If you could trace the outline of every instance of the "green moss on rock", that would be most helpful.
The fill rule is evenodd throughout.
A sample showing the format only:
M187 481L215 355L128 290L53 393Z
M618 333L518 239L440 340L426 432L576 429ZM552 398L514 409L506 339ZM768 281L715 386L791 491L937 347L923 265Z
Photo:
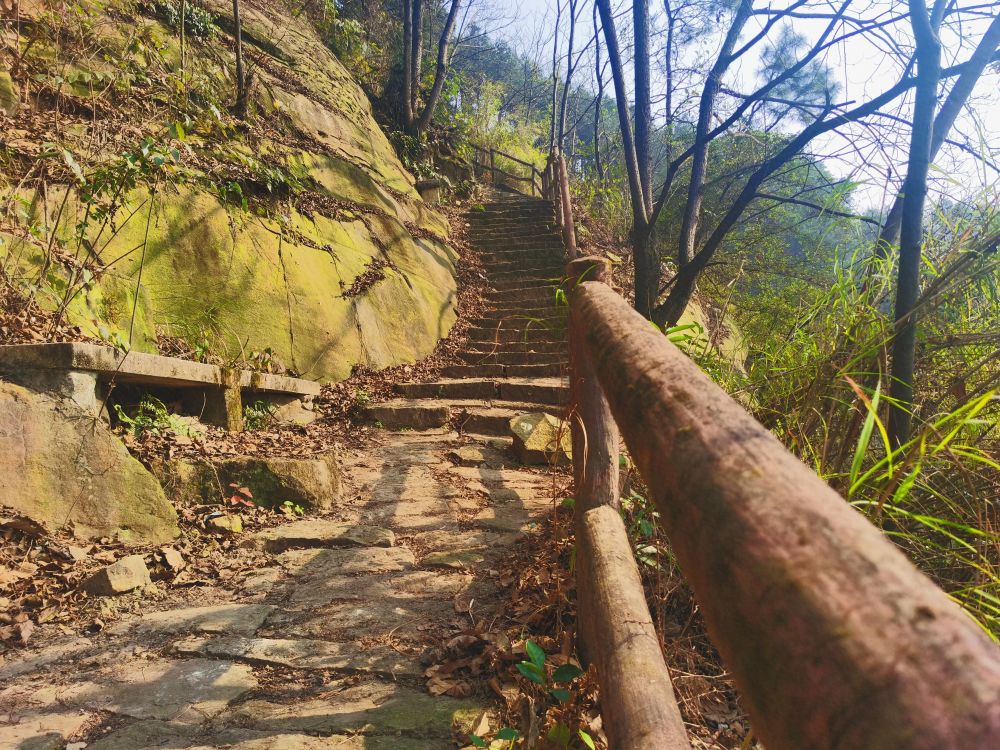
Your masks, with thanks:
M0 383L0 503L27 515L51 530L69 527L81 538L117 536L127 543L163 543L178 535L176 512L156 480L102 424L70 405L8 383Z

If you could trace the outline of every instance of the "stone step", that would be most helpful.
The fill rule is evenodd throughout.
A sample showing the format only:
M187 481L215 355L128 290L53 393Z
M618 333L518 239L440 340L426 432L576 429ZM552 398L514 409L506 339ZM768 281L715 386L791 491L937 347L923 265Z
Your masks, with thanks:
M550 223L518 220L505 223L483 224L469 226L468 235L473 238L482 238L512 236L533 236L548 237L561 236L561 230Z
M541 211L519 211L514 213L494 214L482 213L478 215L469 213L468 218L469 226L476 227L511 226L519 224L546 224L550 226L556 226L555 212Z
M487 263L483 264L487 273L487 278L492 281L498 281L520 279L560 280L564 275L564 269L557 259L549 256L528 255L522 258L495 264Z
M482 258L482 264L489 278L497 274L521 273L527 275L535 275L540 274L546 277L561 277L565 272L565 267L560 257L546 251L524 253L516 257L494 258Z
M494 290L501 291L516 290L538 288L550 288L554 289L559 286L562 279L562 275L532 277L528 275L509 274L500 278L490 277L490 284Z
M442 375L449 378L534 378L557 377L565 374L565 367L559 364L508 365L498 364L461 364L445 366L442 371Z
M561 242L553 242L546 240L519 241L508 239L475 243L485 264L490 264L502 262L524 262L534 259L549 263L563 263L566 257L564 246Z
M493 325L469 327L466 332L470 340L474 341L495 342L501 343L508 342L563 341L565 337L565 333L561 325L551 327L539 324L527 325L516 327L502 323L494 323Z
M458 431L493 436L508 436L510 420L519 414L543 411L559 413L560 409L550 406L546 409L537 404L518 402L459 399L413 399L399 398L368 407L366 414L371 421L379 423L383 428L391 430L424 430L450 426Z
M462 351L472 353L480 353L484 356L493 353L547 353L560 352L566 350L566 341L559 339L552 339L544 341L503 341L499 342L492 338L482 339L470 339Z
M492 254L507 251L530 250L536 248L563 248L562 236L558 233L535 230L526 231L521 233L514 233L514 229L492 233L470 233L469 239L479 247L481 252Z
M483 313L492 319L508 319L512 318L531 319L542 321L550 318L565 319L565 307L556 304L554 297L539 303L527 303L523 301L508 301L500 297L487 302L488 309Z
M481 379L450 379L421 383L404 383L396 385L395 390L399 395L409 399L479 399L487 401L497 400L552 405L561 405L567 403L569 396L568 381L560 378L541 378L537 379L521 378L499 379L483 378Z
M530 289L526 290L518 289L496 290L487 293L486 302L491 310L514 311L529 310L533 313L537 311L551 310L557 306L557 288L553 286L545 289Z
M510 203L493 202L481 204L486 210L475 210L465 213L469 217L480 217L485 218L515 214L520 214L555 213L554 205L548 201L524 202L519 201Z
M492 353L473 351L464 351L457 354L458 359L468 364L499 364L506 365L561 364L566 362L566 356L564 352L500 352Z
M470 328L484 328L495 331L498 327L504 330L519 331L536 329L562 332L565 327L565 315L560 313L557 308L544 311L544 314L536 317L517 313L505 313L501 312L491 313L484 312L483 317L469 319Z

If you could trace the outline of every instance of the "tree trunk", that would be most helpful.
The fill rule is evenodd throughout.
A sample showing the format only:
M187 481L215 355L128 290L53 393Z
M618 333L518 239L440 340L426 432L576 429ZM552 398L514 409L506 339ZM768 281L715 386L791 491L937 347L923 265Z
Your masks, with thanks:
M593 134L594 146L594 163L597 180L599 185L603 185L604 179L604 173L600 151L600 126L604 89L604 80L601 62L599 32L598 10L595 2L593 9L593 17L595 48L595 71L597 87L595 106Z
M243 56L240 0L233 0L236 70L236 94L235 111L237 116L242 119L247 116L248 101L247 79Z
M932 134L931 157L932 162L944 143L958 115L964 107L976 84L989 64L994 58L995 52L1000 45L1000 14L994 18L969 61L970 65L955 81L940 109L934 121ZM889 248L897 244L900 236L903 197L901 193L895 199L886 218L879 240L876 251L880 257L887 257Z
M562 0L556 0L556 13L553 42L552 82L551 93L551 116L550 129L549 152L552 153L556 147L558 108L559 55L558 50L559 34L562 10Z
M652 123L649 40L648 0L633 0L634 57L633 64L634 73L635 133L636 153L644 210L647 216L652 212L652 195L651 191L652 165L650 142Z
M673 144L673 94L674 80L674 52L673 48L674 42L675 18L670 0L664 0L664 6L666 18L665 69L665 157L668 162L672 158Z
M403 14L403 83L401 97L403 123L407 130L411 129L414 121L414 113L412 104L413 94L413 11L412 0L403 0L402 8Z
M449 12L439 40L434 81L423 111L417 124L417 133L422 134L429 126L433 118L434 111L441 93L447 72L449 51L452 36L457 17L461 4L461 0L452 0Z
M908 441L912 417L915 346L917 325L914 308L919 292L919 277L923 236L923 216L928 174L933 150L933 130L938 86L941 70L941 50L936 31L923 0L909 0L910 15L916 43L917 81L908 165L903 190L898 278L895 305L896 326L892 344L892 381L888 429L892 446L897 447Z
M565 132L567 116L567 102L571 85L571 81L574 70L572 59L575 39L576 11L578 0L568 0L570 23L566 56L567 68L559 110L559 120L556 143L560 151L564 151Z
M411 0L412 12L411 70L410 109L414 120L419 109L420 88L422 72L423 38L422 0Z
M653 263L650 226L635 143L629 114L630 110L624 76L624 72L610 0L596 0L604 33L609 62L612 72L619 123L623 145L623 159L625 164L633 216L631 238L633 256L635 268L635 308L648 317L655 301L655 290L659 282L659 262Z
M722 79L732 61L731 57L737 41L753 10L751 0L741 0L740 4L715 63L709 73L702 91L699 107L699 114L696 128L687 200L682 218L677 260L681 269L694 257L705 183L710 139L709 135L717 97L722 83Z

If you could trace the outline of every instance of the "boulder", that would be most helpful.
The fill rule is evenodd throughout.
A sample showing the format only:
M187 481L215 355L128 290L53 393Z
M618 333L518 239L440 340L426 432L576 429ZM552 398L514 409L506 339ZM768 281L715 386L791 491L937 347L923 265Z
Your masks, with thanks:
M305 403L301 400L293 400L278 407L272 412L271 417L274 422L280 425L305 426L311 424L318 419L319 415L314 409L309 408L310 405Z
M132 555L123 558L95 573L83 583L83 588L89 593L100 596L110 596L125 593L150 584L151 580L149 572L141 555Z
M514 438L513 443L514 454L522 463L530 465L547 464L560 465L568 463L572 455L572 445L569 426L550 414L537 412L521 414L511 419L510 428Z
M117 537L130 544L167 542L178 535L177 515L156 479L99 420L87 415L74 405L0 381L0 503L28 516L50 531L69 526L81 538Z
M290 502L307 508L324 509L330 508L339 496L340 480L336 457L332 450L316 458L250 457L230 457L211 462L199 459L175 459L154 465L153 470L159 476L168 495L178 503L222 503L232 492L230 485L235 484L249 489L255 502L262 505L277 506Z
M17 111L19 107L19 96L10 74L8 70L0 70L0 110L9 115L14 115Z

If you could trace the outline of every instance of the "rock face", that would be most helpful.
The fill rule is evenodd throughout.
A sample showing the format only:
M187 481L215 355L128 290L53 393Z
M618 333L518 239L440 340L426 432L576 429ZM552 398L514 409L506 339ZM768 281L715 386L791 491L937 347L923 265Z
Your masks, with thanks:
M71 524L75 533L83 539L117 535L129 543L163 543L178 535L176 512L156 480L99 421L95 421L70 405L7 383L0 383L0 504L14 508L52 530Z
M243 40L258 61L251 93L251 115L262 132L276 135L247 141L237 132L217 138L201 134L215 127L198 122L198 159L212 165L205 178L158 189L152 212L147 210L150 191L142 187L123 197L119 212L109 220L116 232L104 232L103 222L93 222L93 245L102 262L115 264L73 297L66 316L93 336L128 338L138 350L155 351L157 330L204 347L230 362L251 351L266 352L304 377L323 381L344 379L357 363L376 369L417 360L429 354L455 323L455 252L446 245L448 222L425 205L374 118L368 100L307 19L282 3L251 3L242 10ZM150 15L105 16L95 7L92 23L116 54L109 62L99 43L94 58L33 60L58 72L71 63L76 70L115 77L119 64L147 66L146 58L117 45L137 33L149 36L165 61L180 60L177 32ZM223 31L187 48L193 99L222 102L232 98L231 37ZM71 243L88 210L73 190L49 183L47 199L26 190L21 197L32 206L31 224L56 228L57 241ZM32 279L43 265L45 244L3 233L0 258L12 259ZM82 160L91 142L105 138L100 120L77 135L67 132L66 149ZM227 0L207 0L199 5L216 16L218 29L231 29L233 5ZM66 279L54 268L36 297L41 301L61 299ZM213 175L237 171L245 176L231 194L210 185ZM144 101L159 99L162 93L151 84L133 84L130 94ZM245 210L238 197L254 194L269 210ZM0 74L0 108L9 108L13 90ZM31 22L43 4L21 3L22 17ZM182 161L188 167L183 148L171 141ZM100 164L120 154L98 154ZM148 122L137 122L136 131L150 128Z
M510 420L510 429L514 436L513 449L516 456L523 464L566 464L572 452L572 444L569 426L561 423L556 417L541 412L518 415Z
M312 459L232 457L212 462L187 459L176 459L154 466L154 471L160 479L168 495L177 502L194 502L219 503L232 493L231 484L249 488L256 503L271 506L279 506L286 502L312 509L328 509L340 495L340 481L335 454L330 452L321 457Z

